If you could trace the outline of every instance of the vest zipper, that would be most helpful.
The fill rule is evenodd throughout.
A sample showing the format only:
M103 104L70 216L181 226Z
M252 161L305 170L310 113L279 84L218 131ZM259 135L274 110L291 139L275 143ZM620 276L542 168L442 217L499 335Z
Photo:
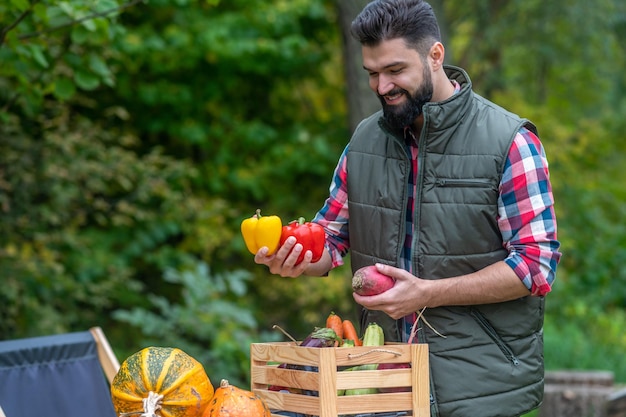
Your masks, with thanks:
M457 179L443 178L439 178L435 180L436 186L441 187L465 187L494 188L491 181L486 179Z
M489 322L480 312L472 308L470 311L471 314L475 319L478 323L488 335L496 344L505 356L514 366L518 366L521 363L514 353Z
M422 192L424 184L424 167L426 133L429 127L429 118L426 111L423 114L423 122L422 127L417 145L417 176L414 187L413 227L413 231L411 255L412 274L418 277L422 275L422 261L419 256L417 249L419 248L419 242L421 238L420 233L421 202Z
M428 115L424 112L422 129L418 140L417 147L418 151L417 160L418 167L417 172L417 177L415 183L415 188L413 218L413 230L411 262L412 266L412 273L417 276L420 276L422 272L420 267L421 261L417 255L416 249L419 245L420 234L419 227L419 218L421 214L421 210L417 209L421 206L421 196L424 179L425 133L428 129L429 121ZM438 405L436 397L434 381L429 377L430 397L430 405L431 417L439 417L439 412ZM422 343L428 343L423 331L418 332L418 341ZM414 324L419 326L419 323Z

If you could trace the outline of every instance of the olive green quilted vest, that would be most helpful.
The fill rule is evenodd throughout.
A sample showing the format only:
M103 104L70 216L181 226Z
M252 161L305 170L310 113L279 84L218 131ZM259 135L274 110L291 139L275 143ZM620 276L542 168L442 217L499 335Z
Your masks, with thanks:
M446 101L427 104L424 108L424 125L419 141L417 191L413 221L412 266L414 275L428 279L437 279L471 273L507 257L497 223L497 204L499 185L510 146L520 127L524 126L536 132L531 123L497 106L472 92L470 79L462 69L447 66L448 76L461 84L461 91ZM430 346L432 417L509 417L522 414L538 406L543 396L543 298L529 296L514 301L487 305L442 307L427 309L424 314L426 320L447 338L440 337L427 326L420 325L419 341ZM386 129L381 121L379 112L363 121L355 131L348 149L348 171L349 227L352 270L378 262L401 266L401 253L405 238L408 178L411 167L404 140ZM385 325L386 337L398 340L400 332L396 321ZM362 326L368 321L384 322L380 312L368 312L374 316L365 316Z

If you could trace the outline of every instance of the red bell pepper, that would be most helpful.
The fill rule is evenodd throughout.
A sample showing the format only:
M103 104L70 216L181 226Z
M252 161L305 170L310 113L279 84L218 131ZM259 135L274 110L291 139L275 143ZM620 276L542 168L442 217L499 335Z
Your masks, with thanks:
M283 225L280 242L280 246L282 246L289 236L294 236L298 242L303 246L303 250L296 263L300 263L304 259L304 255L308 249L312 252L312 262L317 262L323 254L325 241L325 232L322 226L316 223L310 222L305 222L305 219L302 217L297 220L295 220L284 226Z

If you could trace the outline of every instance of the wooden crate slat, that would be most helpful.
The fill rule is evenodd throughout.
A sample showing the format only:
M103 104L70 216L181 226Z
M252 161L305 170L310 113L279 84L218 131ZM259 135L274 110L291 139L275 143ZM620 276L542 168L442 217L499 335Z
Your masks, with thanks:
M411 393L396 393L384 394L380 393L378 394L373 394L338 397L337 401L338 405L338 414L354 414L380 412L387 412L411 410Z
M316 415L320 415L319 401L319 397L287 393L262 390L254 390L253 392L261 397L266 403L271 410L279 410L288 411L306 414Z

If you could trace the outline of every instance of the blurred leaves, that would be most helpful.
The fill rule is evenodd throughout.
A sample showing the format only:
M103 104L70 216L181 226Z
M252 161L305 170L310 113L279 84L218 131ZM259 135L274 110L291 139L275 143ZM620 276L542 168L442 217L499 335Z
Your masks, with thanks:
M138 342L143 346L156 345L175 346L183 350L205 364L209 376L215 386L221 379L225 378L240 386L246 386L249 382L249 344L260 340L258 324L249 307L248 300L248 284L251 278L250 274L242 270L233 271L225 275L213 274L206 263L200 262L183 270L167 269L163 277L164 281L182 287L180 301L172 302L165 297L153 294L147 296L152 308L136 307L130 310L119 310L114 313L114 317L121 321L130 323L142 331L143 338Z
M0 339L84 329L97 323L105 328L120 359L139 349L143 343L170 343L184 348L215 368L215 377L247 382L249 342L276 339L277 335L258 330L258 321L286 314L272 311L265 300L253 296L268 274L246 254L238 231L241 219L257 207L282 215L311 217L325 196L329 174L346 137L343 102L337 99L341 77L335 70L319 89L318 71L328 65L336 35L328 18L333 9L316 1L246 2L193 1L97 2L75 0L58 3L36 2L0 6L0 60L10 65L0 65L0 159L0 267L3 283ZM294 192L294 179L302 187Z

